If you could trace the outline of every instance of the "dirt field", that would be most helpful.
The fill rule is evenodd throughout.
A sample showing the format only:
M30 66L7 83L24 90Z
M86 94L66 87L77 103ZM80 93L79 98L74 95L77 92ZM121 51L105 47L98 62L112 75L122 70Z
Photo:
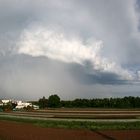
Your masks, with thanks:
M97 131L79 130L75 130L61 129L47 128L43 128L29 124L19 123L12 122L6 121L0 121L0 140L139 140L140 138L140 130L123 130L119 131L117 130L109 131L111 130L103 131Z

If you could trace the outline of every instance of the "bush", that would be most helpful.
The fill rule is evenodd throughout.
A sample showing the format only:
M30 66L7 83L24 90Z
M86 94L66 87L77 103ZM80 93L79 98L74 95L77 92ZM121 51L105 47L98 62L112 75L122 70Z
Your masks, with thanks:
M10 103L8 103L4 105L3 105L2 109L4 110L2 111L12 111L13 109L12 103L8 102Z

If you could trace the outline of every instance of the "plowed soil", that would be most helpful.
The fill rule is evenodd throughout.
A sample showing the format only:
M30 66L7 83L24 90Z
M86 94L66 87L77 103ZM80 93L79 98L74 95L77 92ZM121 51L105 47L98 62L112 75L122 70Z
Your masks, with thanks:
M19 123L7 121L0 121L0 140L139 140L140 138L140 130L110 130L98 131L80 130L61 129L59 128L44 128L37 126L35 126L31 124Z

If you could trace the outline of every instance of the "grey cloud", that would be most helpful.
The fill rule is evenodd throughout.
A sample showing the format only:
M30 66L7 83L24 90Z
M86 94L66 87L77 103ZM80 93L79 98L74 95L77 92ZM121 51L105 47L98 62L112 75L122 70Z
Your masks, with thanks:
M107 74L97 73L100 75L91 75L89 69L86 69L80 65L72 64L69 65L58 61L50 60L44 57L35 58L30 56L24 55L13 55L11 56L3 57L0 62L1 67L0 72L0 98L13 98L29 100L30 99L37 99L40 97L44 96L48 97L51 94L56 93L60 95L64 99L84 98L103 97L118 96L122 96L129 95L125 92L135 91L135 92L138 96L139 86L131 85L131 90L129 89L130 85L128 86L123 83L117 83L117 76L111 75L112 74L105 75Z
M38 1L34 1L30 0L30 1L25 0L21 1L14 0L11 2L8 0L0 3L1 7L0 16L1 24L0 28L4 36L4 32L12 32L13 36L12 42L16 41L22 30L33 23L36 22L43 24L47 26L57 26L61 28L66 32L68 36L75 35L80 36L84 38L90 38L95 37L95 38L103 40L104 44L104 49L103 54L108 57L122 64L132 63L138 63L140 49L139 47L140 41L139 37L138 26L135 8L138 4L134 1L129 0L125 1L117 0L119 1L109 1L107 2L103 0L96 1L94 0L67 1L61 0L59 2L56 0L49 1L51 0L43 1L45 0ZM3 46L5 47L12 45L7 43ZM130 59L130 55L135 55L135 57ZM0 42L3 43L7 41L3 40ZM118 53L116 57L116 52ZM9 40L9 38L5 38Z
M98 71L94 69L94 72L93 69L90 67L93 67L89 64L91 63L87 63L86 67L84 67L80 65L76 64L72 64L69 66L69 70L72 75L73 78L82 84L91 85L95 84L110 85L123 85L130 84L130 85L134 82L132 81L133 82L126 80L122 80L120 76L114 73L108 72Z
M103 54L108 57L110 57L116 61L118 61L121 63L125 63L134 62L138 63L139 53L140 50L139 45L139 37L133 38L134 35L137 34L137 23L135 14L135 8L136 2L131 0L123 1L119 0L114 2L109 0L108 2L101 0L97 1L93 0L68 1L60 0L59 2L56 0L49 1L51 0L43 1L45 0L38 1L34 1L30 0L30 1L25 0L21 1L14 0L11 2L8 0L1 2L1 10L0 14L1 24L0 28L6 32L10 32L14 33L18 32L14 39L18 38L20 32L30 24L35 22L39 22L46 25L59 26L64 29L68 36L70 34L74 35L76 34L85 38L92 37L103 40L104 44L104 49ZM130 58L131 53L136 55L137 59L133 58L134 59ZM113 56L117 53L118 52L117 56Z
M26 55L13 54L16 45L23 31L35 24L40 24L46 27L60 28L64 31L67 37L75 37L82 38L83 42L94 37L98 40L102 40L104 47L101 53L106 58L114 61L126 69L131 71L133 74L140 70L140 34L139 30L140 24L139 25L140 2L135 0L119 0L115 1L109 0L76 0L41 0L37 1L31 0L5 0L0 2L0 74L0 98L9 97L24 98L28 99L37 98L44 95L47 96L52 92L57 92L64 98L68 99L78 97L85 97L89 98L94 96L97 97L124 96L132 94L135 95L139 95L140 86L133 84L128 85L129 82L121 80L119 76L113 73L105 73L100 71L92 70L90 64L84 66L76 64L68 64L55 60L50 60L49 58L39 57L33 57Z

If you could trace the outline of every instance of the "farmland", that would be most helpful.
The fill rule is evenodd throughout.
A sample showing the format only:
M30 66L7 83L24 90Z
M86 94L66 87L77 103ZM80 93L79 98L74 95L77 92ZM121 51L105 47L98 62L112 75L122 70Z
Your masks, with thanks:
M37 118L44 119L68 119L66 120L73 119L83 119L87 120L110 119L108 120L115 119L131 119L139 120L140 116L140 110L136 109L102 109L45 109L47 110L29 111L31 112L21 111L6 112L2 112L1 111L0 116L6 116L27 117Z
M16 125L24 130L27 126L29 127L33 127L34 132L29 132L36 136L33 138L36 139L35 137L40 137L38 136L42 134L45 135L45 130L51 132L47 135L54 133L56 133L53 135L57 135L56 132L59 131L61 136L61 131L68 133L67 135L70 135L72 133L83 136L83 138L88 139L92 139L90 138L96 137L99 139L104 139L108 137L112 134L111 138L112 137L124 136L127 136L128 132L132 134L130 137L140 137L140 110L138 109L93 109L89 108L83 109L75 109L77 108L69 109L62 108L60 109L49 109L33 111L28 112L22 111L1 112L0 115L0 121L1 125L0 126L1 132L0 131L0 136L5 137L1 133L5 134L7 134L10 136L15 138L20 136L15 136L15 134L11 134L10 132L6 132L6 129L3 129L2 126L3 125L9 129L9 131L13 124L15 128L16 129L15 125ZM38 129L40 129L44 132L39 132L37 133L42 133L40 134L34 134L37 130ZM67 136L63 135L65 136L61 140L66 139ZM21 130L12 130L15 131L19 131ZM53 136L51 136L52 138L53 140ZM81 138L79 137L79 139L83 139ZM28 135L31 136L31 134ZM27 139L27 137L24 138ZM2 123L5 122L7 123ZM18 132L21 133L23 132ZM9 136L8 139L9 140Z
M71 130L59 128L46 128L40 127L25 123L20 123L5 121L0 121L0 134L1 140L42 140L48 139L51 140L92 140L92 139L99 140L112 140L121 139L123 140L127 138L127 140L135 140L139 139L140 135L140 131L138 130L95 130L91 131L83 129L82 130L72 129Z

